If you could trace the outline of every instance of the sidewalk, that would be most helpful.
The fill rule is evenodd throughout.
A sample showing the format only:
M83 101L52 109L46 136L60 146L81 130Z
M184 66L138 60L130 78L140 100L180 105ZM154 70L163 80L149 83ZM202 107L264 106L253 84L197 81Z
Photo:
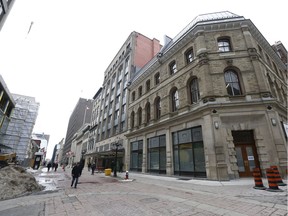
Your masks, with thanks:
M187 215L220 216L236 216L287 215L287 186L280 187L284 192L270 192L263 190L257 190L253 188L254 184L253 178L242 179L223 182L193 179L184 180L178 177L170 177L159 175L153 175L137 173L133 172L129 173L129 181L125 180L125 172L121 173L117 173L117 177L113 177L113 173L109 176L105 176L105 173L95 173L93 176L85 167L83 171L76 189L70 187L71 181L71 168L67 168L65 172L61 169L56 172L48 172L44 168L38 176L47 180L48 184L53 184L55 190L49 190L38 195L33 195L0 202L0 215L11 216L45 216L71 216L88 215L104 216L108 215L131 216L138 216L179 215L183 216ZM263 180L264 185L267 186L265 180Z

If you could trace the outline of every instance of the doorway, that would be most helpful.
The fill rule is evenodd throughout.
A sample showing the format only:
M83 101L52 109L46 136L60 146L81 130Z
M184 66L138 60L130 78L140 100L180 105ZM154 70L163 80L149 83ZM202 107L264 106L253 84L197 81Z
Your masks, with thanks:
M232 134L235 146L237 162L239 174L240 177L249 177L253 176L253 169L256 167L260 168L257 151L252 130L246 131L232 131Z

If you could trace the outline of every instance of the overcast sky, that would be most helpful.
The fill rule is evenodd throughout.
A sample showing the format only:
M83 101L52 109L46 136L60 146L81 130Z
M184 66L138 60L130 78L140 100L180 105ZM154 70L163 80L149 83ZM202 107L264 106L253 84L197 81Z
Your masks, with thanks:
M15 93L35 97L40 106L38 117L33 132L49 134L50 138L48 149L48 158L51 157L54 146L62 140L66 135L69 118L80 97L91 99L103 83L104 72L115 55L132 31L136 31L150 38L157 38L163 45L163 39L165 34L173 38L198 15L213 12L228 11L252 20L252 21L270 44L280 40L288 48L287 13L284 0L264 1L259 5L259 1L207 0L196 1L190 0L173 1L167 0L147 0L143 1L129 0L112 0L108 1L86 0L16 0L14 5L0 33L0 73L5 81L11 93ZM28 35L31 22L34 22Z

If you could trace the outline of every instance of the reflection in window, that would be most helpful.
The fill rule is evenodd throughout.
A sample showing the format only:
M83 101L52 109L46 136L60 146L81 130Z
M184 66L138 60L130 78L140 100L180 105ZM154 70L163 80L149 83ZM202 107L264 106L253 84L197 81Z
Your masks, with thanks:
M194 104L198 102L200 98L200 93L199 89L198 80L199 79L196 78L192 79L189 86L191 101L192 104Z
M226 89L228 94L233 96L237 95L241 95L241 90L239 81L237 73L231 70L229 70L224 73Z
M192 62L194 58L193 50L191 47L185 54L187 64L188 64Z
M170 73L171 75L177 72L176 62L174 60L173 62L169 64Z
M218 50L222 52L227 52L231 51L231 49L230 40L226 38L224 39L218 39Z
M172 93L171 95L172 99L171 97L172 101L172 112L174 112L178 110L179 106L179 101L178 92L176 88Z

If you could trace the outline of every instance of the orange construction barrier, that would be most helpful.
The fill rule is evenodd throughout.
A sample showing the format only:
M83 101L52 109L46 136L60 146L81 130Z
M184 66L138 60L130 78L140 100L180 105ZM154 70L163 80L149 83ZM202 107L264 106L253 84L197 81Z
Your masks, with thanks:
M269 186L270 187L265 190L269 191L274 192L283 192L283 190L279 189L278 186L275 176L273 169L269 168L267 168L266 171Z
M255 183L255 186L252 188L262 190L266 189L266 188L263 184L261 176L260 169L258 168L254 168L253 171L253 175Z
M285 186L288 184L285 184L282 180L282 179L278 170L278 167L276 166L271 166L270 168L274 171L275 177L274 177L279 187L280 186Z

